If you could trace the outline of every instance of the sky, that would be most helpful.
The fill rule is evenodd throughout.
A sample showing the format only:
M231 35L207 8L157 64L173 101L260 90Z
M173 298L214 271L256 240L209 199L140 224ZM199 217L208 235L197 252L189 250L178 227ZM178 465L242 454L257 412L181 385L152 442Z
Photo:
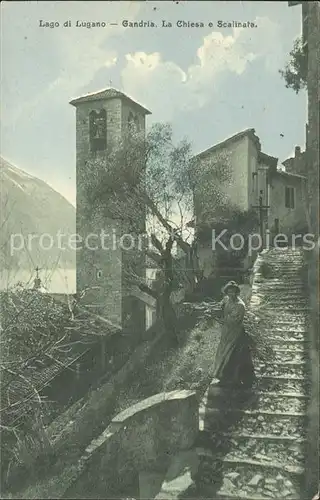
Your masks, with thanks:
M191 142L195 154L246 128L254 128L261 141L263 151L279 158L280 162L291 156L296 145L305 146L306 94L287 89L278 71L284 67L295 38L301 35L301 10L300 6L289 8L287 2L238 1L138 2L79 1L17 2L11 1L1 3L2 70L1 111L1 155L16 166L45 181L74 204L76 199L75 138L75 108L68 103L72 98L111 86L126 93L148 108L153 114L147 118L148 127L159 121L172 123L176 141L186 136ZM218 20L226 21L252 22L258 26L251 28L218 27ZM121 26L123 21L153 21L158 27L131 28ZM76 22L105 22L107 26L98 28L76 27ZM176 27L177 20L204 23L204 27ZM60 22L60 27L39 27L41 22ZM172 27L162 27L162 20L172 23ZM73 26L63 28L63 23L69 20Z

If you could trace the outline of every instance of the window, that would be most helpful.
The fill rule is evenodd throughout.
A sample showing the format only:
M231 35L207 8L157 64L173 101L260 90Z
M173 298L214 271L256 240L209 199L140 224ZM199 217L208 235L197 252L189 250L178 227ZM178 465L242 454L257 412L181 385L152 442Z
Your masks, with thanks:
M285 207L288 208L294 208L294 188L292 187L285 187Z
M135 133L139 132L140 128L139 120L137 116L134 116L132 112L130 112L128 118L128 126L129 130L131 133Z
M97 278L97 279L101 279L103 275L103 274L101 270L98 270L96 274Z
M106 112L103 108L99 112L92 110L89 115L90 137L91 152L102 151L106 149Z
M258 173L254 171L253 173L252 171L252 191L253 193L256 189L257 179L258 177Z

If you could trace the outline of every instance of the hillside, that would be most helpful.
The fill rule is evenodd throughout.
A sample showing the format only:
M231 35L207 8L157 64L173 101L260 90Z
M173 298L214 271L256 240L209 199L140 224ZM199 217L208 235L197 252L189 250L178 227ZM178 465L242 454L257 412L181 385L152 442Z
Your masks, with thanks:
M0 254L0 267L2 272L17 276L33 273L36 266L40 267L43 273L58 270L74 270L76 265L75 250L67 248L68 236L75 233L76 209L60 194L43 181L26 173L2 158L0 158L1 171L0 176L1 193L0 206L1 217ZM58 233L63 234L59 245ZM40 238L42 234L42 245Z

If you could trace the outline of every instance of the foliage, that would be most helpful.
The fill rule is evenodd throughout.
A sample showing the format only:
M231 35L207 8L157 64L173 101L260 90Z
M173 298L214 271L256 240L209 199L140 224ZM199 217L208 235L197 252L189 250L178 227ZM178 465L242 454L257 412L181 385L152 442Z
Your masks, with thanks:
M284 69L279 71L283 79L285 80L287 88L291 88L297 93L303 89L307 88L307 72L308 68L307 57L307 52L304 44L302 38L297 38L294 43L293 49L291 50L290 55L291 59L286 65Z
M163 271L162 290L155 294L135 269L134 260L138 258L133 250L130 267L130 258L126 259L126 286L138 286L161 302L165 296L167 307L163 304L157 309L164 311L170 307L170 295L179 280L192 288L197 280L197 269L196 258L190 243L192 235L186 224L189 221L193 195L190 171L192 163L191 152L191 144L185 139L175 145L171 126L167 124L154 124L146 135L131 131L116 142L110 144L107 152L89 161L82 174L81 183L83 187L87 204L91 220L95 217L105 221L106 216L112 219L112 226L117 225L120 231L135 235L148 232L149 245L142 249L146 256L154 261L156 267ZM175 260L173 256L178 245L189 260L184 271L180 268L178 277L175 271Z
M195 157L192 162L191 177L192 187L194 198L194 211L197 218L197 224L201 225L204 221L207 225L213 218L220 217L224 217L224 213L230 209L230 198L227 193L227 189L233 182L231 158L231 152L225 149L221 149L204 157Z
M258 226L258 216L255 210L251 209L247 211L242 211L235 207L230 206L229 210L225 210L223 219L212 224L209 223L200 227L197 233L197 238L200 242L212 240L213 230L216 241L215 247L217 268L226 266L231 268L236 267L240 267L243 259L247 256L248 248L249 235L256 233ZM242 236L243 240L240 239L239 234Z
M171 126L167 124L155 124L145 136L140 133L130 133L111 145L105 154L89 161L83 174L83 183L88 206L95 213L102 205L104 214L128 223L131 229L140 232L145 230L139 223L142 213L146 213L148 227L151 232L157 232L157 237L161 233L167 235L168 229L163 227L163 222L159 221L159 214L168 221L174 229L184 230L186 211L191 207L192 195L188 179L188 175L191 158L191 146L185 139L175 146ZM179 218L174 217L178 211Z

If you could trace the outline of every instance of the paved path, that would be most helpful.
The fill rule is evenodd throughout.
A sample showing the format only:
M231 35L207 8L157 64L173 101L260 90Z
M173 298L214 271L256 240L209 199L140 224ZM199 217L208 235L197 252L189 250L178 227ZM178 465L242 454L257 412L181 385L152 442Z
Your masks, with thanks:
M267 323L266 332L276 354L263 362L255 359L256 372L258 379L258 384L254 394L221 393L214 384L209 388L200 409L200 417L203 430L198 450L200 465L195 479L199 492L197 498L264 500L272 498L281 499L301 499L301 487L304 481L306 414L306 406L308 398L307 376L307 330L308 306L304 287L303 270L303 256L301 250L283 249L273 249L259 256L264 263L267 279L257 273L253 287L252 299L249 308L253 310L259 302L267 304L266 311L268 316L273 313Z

